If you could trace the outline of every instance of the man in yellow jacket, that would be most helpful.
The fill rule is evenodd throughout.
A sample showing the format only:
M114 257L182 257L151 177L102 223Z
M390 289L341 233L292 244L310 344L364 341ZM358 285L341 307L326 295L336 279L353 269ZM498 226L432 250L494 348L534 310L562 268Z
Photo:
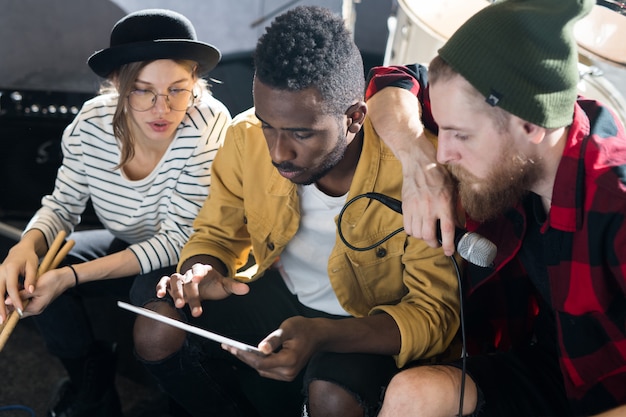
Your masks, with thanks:
M185 335L181 330L140 317L135 324L136 353L164 389L193 416L296 415L375 416L388 380L409 362L437 357L445 351L457 332L459 321L458 284L454 264L441 250L402 233L402 216L374 199L358 198L341 212L347 202L368 192L400 199L402 183L402 166L372 128L366 115L362 58L341 18L320 7L297 7L278 17L259 40L255 54L254 107L235 118L213 163L211 193L194 224L195 232L183 249L177 274L162 279L158 286L158 298L135 294L132 301L161 313L259 347L265 356ZM251 250L256 262L254 274L237 278L237 271L246 264Z

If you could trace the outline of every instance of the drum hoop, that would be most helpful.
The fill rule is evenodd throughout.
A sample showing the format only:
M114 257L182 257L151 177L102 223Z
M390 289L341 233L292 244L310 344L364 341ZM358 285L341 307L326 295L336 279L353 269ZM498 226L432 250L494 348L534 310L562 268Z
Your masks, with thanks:
M626 126L626 99L622 96L617 88L607 79L603 76L601 72L594 71L594 67L589 67L579 63L580 79L578 93L585 98L599 101L613 110L621 121L624 126ZM598 98L581 90L580 83L587 83L592 88L596 90L602 98Z

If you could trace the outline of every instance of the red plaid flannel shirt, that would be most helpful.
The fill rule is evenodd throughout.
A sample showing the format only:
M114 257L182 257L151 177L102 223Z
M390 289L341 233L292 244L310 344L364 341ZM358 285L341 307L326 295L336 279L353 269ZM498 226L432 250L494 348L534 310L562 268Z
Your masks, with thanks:
M549 217L542 230L556 233L561 244L553 252L547 266L551 293L551 306L555 313L560 362L567 394L575 413L594 413L626 402L626 136L617 116L598 102L580 97L574 109L574 118L556 177ZM536 292L517 256L526 228L525 214L521 204L495 220L481 224L468 220L466 227L492 240L499 247L493 271L468 264L465 277L465 294L468 346L469 354L507 349L521 343L528 343L533 333L533 320L537 312ZM368 78L366 99L388 85L411 90L422 102L424 125L432 131L438 131L430 112L426 68L417 65L372 68Z

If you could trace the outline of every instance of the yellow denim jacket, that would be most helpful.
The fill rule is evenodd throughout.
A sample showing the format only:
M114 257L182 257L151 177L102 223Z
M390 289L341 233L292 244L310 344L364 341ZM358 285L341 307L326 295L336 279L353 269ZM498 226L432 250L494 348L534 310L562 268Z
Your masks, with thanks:
M230 276L247 261L249 252L253 250L258 269L252 280L260 278L265 270L272 266L299 227L299 202L295 184L281 176L273 166L259 122L252 109L235 118L227 133L224 145L218 152L212 166L212 183L210 193L194 224L195 231L181 253L179 268L185 260L196 255L208 254L217 257L228 267ZM459 302L457 277L451 261L440 248L431 248L421 240L410 237L402 231L373 250L356 252L345 246L338 236L328 262L328 274L338 300L346 311L356 317L385 312L395 319L401 333L401 351L395 358L399 367L413 360L435 356L446 349L456 333L459 325ZM347 199L368 192L376 192L400 199L402 182L401 164L373 130L370 122L366 119L362 152ZM342 231L348 242L359 248L371 245L403 226L402 216L376 201L362 197L348 208L342 217Z

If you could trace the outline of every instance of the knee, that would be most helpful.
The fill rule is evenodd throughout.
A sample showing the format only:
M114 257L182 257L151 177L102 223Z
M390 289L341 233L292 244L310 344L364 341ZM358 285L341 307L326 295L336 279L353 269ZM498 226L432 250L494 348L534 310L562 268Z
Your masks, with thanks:
M308 412L310 417L331 416L354 417L364 417L364 409L353 394L336 384L322 380L315 380L309 384L308 391Z
M185 341L186 335L184 331L144 316L138 316L134 324L133 335L134 348L139 358L143 360L152 362L162 360L172 355L181 349ZM146 305L146 308L156 311L166 316L179 320L180 317L176 309L164 302L154 302Z
M439 416L452 415L458 415L458 407L460 396L461 378L460 371L456 368L445 366L422 366L403 371L394 376L388 386L384 398L383 405L379 417L402 415ZM475 408L475 386L469 377L466 384L464 394L467 400L464 404L463 415L467 414Z

